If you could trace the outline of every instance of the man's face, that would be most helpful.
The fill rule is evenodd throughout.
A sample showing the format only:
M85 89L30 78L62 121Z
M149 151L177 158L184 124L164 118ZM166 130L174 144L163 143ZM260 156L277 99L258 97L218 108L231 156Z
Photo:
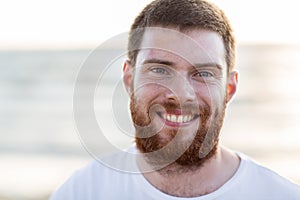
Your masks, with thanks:
M144 35L139 53L138 53L134 70L129 64L125 65L125 83L130 91L131 95L131 101L130 106L132 117L136 130L136 141L138 149L147 155L148 161L154 164L164 163L166 160L171 161L175 161L182 165L199 165L216 153L219 137L219 133L222 126L226 104L229 100L235 91L228 93L228 81L232 85L233 78L227 74L225 55L225 49L221 38L217 33L209 31L197 30L191 31L186 34L181 33L174 30L162 30L157 29L147 31Z

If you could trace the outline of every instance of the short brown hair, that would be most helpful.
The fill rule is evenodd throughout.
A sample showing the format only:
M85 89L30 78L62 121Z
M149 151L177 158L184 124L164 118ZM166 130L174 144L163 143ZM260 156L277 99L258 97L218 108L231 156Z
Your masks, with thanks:
M143 30L144 28L156 26L167 27L177 27L181 32L196 29L204 29L217 32L222 38L224 43L226 54L227 71L232 71L235 65L235 54L236 46L232 28L229 21L222 10L215 6L215 5L204 0L155 0L145 7L135 20L131 27L129 35L128 50L128 58L132 65L135 66L139 47L140 47L144 31L135 31L138 30Z

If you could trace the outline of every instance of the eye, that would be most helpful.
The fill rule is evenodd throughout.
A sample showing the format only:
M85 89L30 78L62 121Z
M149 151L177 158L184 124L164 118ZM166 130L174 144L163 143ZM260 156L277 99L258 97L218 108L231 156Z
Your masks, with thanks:
M198 72L193 76L205 78L212 77L213 77L213 73L206 71L200 71L202 72Z
M156 74L167 75L170 73L165 69L161 67L153 67L155 68L151 68L150 71Z

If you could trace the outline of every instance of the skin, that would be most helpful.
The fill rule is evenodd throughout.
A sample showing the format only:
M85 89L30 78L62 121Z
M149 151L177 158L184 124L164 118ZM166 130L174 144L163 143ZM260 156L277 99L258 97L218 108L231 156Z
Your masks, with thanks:
M141 48L137 56L137 63L135 67L131 66L129 61L125 62L123 70L124 74L124 84L129 94L134 96L135 101L142 113L147 113L147 108L152 105L149 109L150 120L147 116L142 120L141 124L135 124L136 129L142 126L151 126L155 132L150 134L156 133L162 148L174 139L174 131L178 135L177 146L181 143L190 143L195 138L195 132L199 129L211 126L215 120L214 115L219 116L225 109L226 105L232 98L236 91L238 80L238 73L234 71L228 73L225 58L225 49L221 37L215 32L204 30L194 30L184 33L188 38L179 34L168 33L163 30L146 32L143 38ZM205 157L212 148L209 148L205 153L202 165L196 165L190 164L184 165L174 162L158 170L142 174L155 187L163 192L174 196L187 197L194 197L204 195L212 192L218 189L232 177L238 168L240 160L237 155L216 143L216 150L213 155L209 157ZM202 115L197 115L191 111L187 112L182 109L177 109L170 111L161 106L163 101L173 102L177 105L196 105L200 107L205 105L209 107L212 113L208 120L203 119ZM193 115L193 119L185 123L175 122L171 122L162 117L163 114L169 115L174 114L178 116L185 114ZM140 164L141 171L151 165L151 161ZM220 128L215 137L217 142ZM221 128L223 122L219 122L218 126Z

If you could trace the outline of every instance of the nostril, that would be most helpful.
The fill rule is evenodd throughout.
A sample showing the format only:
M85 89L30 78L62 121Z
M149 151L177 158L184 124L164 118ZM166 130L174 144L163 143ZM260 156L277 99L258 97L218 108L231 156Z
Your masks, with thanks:
M177 100L176 95L174 93L170 93L166 95L167 100L171 102L176 102Z
M170 101L174 101L175 103L176 99L177 98L172 97L168 97L169 102Z

